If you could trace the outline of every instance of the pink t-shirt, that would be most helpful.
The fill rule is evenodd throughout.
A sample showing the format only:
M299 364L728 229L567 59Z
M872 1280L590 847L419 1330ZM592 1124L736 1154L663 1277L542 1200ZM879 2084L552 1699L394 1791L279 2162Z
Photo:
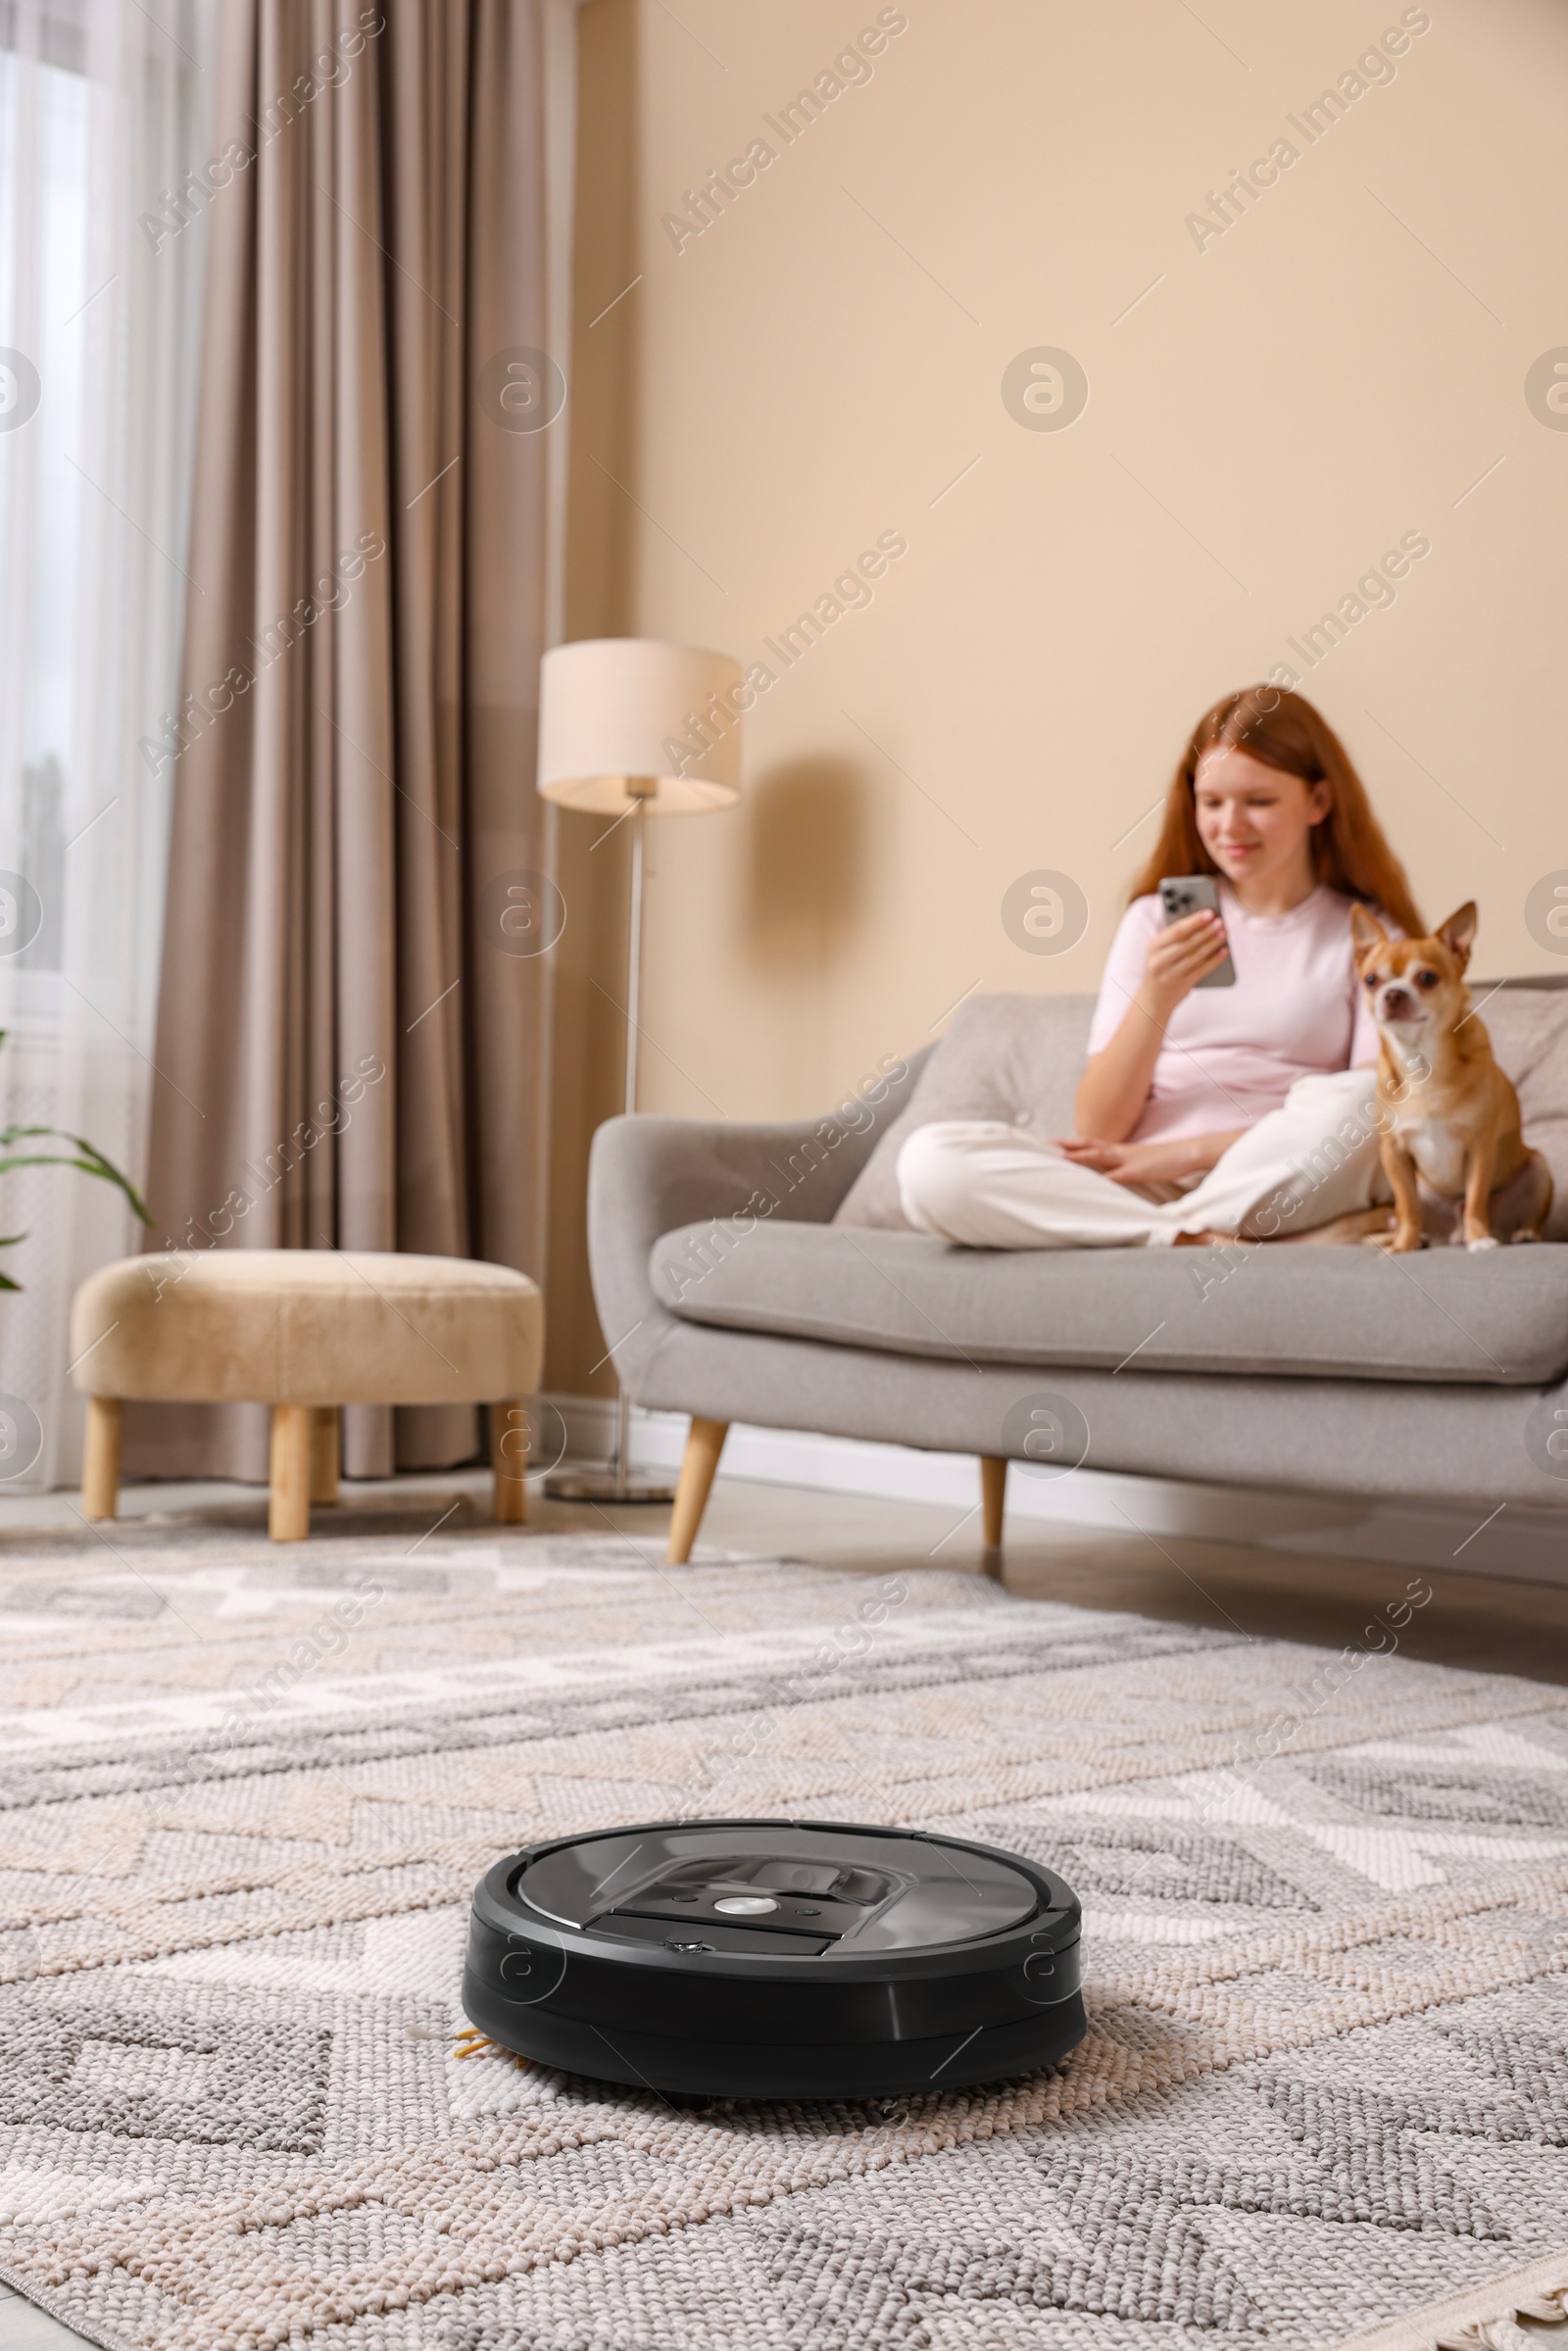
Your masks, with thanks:
M1297 1078L1373 1064L1378 1057L1378 1038L1355 974L1347 898L1322 884L1286 916L1267 918L1247 913L1222 879L1217 889L1237 980L1232 987L1194 988L1173 1012L1155 1064L1149 1101L1130 1140L1146 1141L1247 1128L1278 1106ZM1137 994L1150 940L1165 923L1158 896L1136 899L1121 920L1110 949L1088 1043L1091 1056L1108 1046Z

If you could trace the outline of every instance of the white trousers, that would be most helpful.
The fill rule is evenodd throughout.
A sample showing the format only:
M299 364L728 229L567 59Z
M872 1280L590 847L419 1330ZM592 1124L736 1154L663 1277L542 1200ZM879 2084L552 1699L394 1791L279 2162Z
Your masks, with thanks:
M1054 1144L999 1121L947 1121L917 1129L904 1144L896 1172L905 1215L916 1230L967 1246L1012 1249L1170 1246L1180 1234L1213 1230L1262 1240L1307 1230L1391 1198L1379 1159L1374 1070L1365 1068L1298 1079L1281 1108L1267 1114L1226 1151L1211 1171L1172 1198L1170 1187L1133 1188L1067 1159Z

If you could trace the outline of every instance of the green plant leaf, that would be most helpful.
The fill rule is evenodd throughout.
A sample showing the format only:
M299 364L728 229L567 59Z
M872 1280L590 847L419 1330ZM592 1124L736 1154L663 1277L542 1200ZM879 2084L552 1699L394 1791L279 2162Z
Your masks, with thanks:
M0 1129L0 1151L9 1151L16 1142L27 1139L52 1139L72 1144L77 1156L50 1153L19 1154L0 1158L0 1174L21 1166L52 1164L68 1165L108 1182L121 1191L141 1222L149 1227L153 1221L136 1188L92 1143L71 1132L44 1126L19 1124ZM5 1035L0 1031L0 1045Z

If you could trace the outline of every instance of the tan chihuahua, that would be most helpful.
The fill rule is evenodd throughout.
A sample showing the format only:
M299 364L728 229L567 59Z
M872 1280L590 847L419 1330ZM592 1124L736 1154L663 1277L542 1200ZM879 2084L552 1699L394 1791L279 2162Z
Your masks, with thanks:
M1381 1040L1377 1095L1383 1126L1380 1157L1395 1198L1392 1232L1370 1238L1376 1246L1401 1252L1421 1249L1428 1239L1463 1244L1472 1251L1538 1239L1552 1201L1552 1175L1542 1153L1524 1144L1516 1090L1494 1059L1487 1030L1474 1015L1464 977L1477 925L1477 908L1470 901L1426 939L1392 940L1365 906L1353 904L1350 918L1360 976Z

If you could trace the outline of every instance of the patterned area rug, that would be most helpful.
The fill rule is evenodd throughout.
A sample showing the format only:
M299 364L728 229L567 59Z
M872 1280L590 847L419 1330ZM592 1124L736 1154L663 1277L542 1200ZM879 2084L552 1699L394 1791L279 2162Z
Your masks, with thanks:
M1568 1711L1561 1690L1410 1662L1396 1652L1425 1586L1392 1569L1353 1650L1326 1652L1014 1599L980 1580L926 1569L873 1583L793 1562L712 1558L669 1574L640 1543L355 1521L297 1549L173 1521L10 1549L0 1569L0 2274L103 2345L231 2351L285 2344L315 2351L1021 2351L1037 2345L1154 2351L1235 2337L1306 2351L1538 2262L1568 2234ZM534 1836L655 1817L742 1811L919 1823L1014 1848L1058 1866L1085 1898L1089 2039L1059 2072L889 2106L686 2109L453 2048L467 1894L490 1860Z

